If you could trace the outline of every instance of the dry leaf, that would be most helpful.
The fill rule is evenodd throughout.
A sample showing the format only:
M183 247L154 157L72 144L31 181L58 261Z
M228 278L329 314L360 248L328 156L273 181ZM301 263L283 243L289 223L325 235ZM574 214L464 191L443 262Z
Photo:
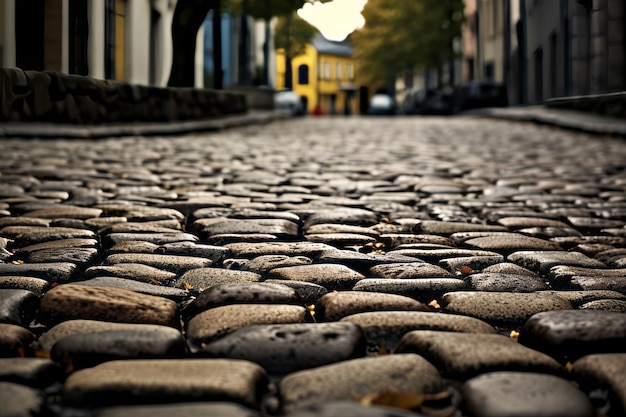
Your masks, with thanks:
M380 344L378 351L378 356L382 356L390 354L389 353L389 352L386 347L387 346L381 345Z
M184 290L188 292L194 288L188 283L186 282L183 283L184 287Z
M436 309L440 309L441 307L438 302L437 300L433 300L427 305L429 306Z
M470 267L466 265L464 265L457 269L458 274L462 275L463 276L467 276L476 272Z
M518 339L519 335L520 335L520 333L514 330L511 330L510 334L509 335L510 338L513 339Z
M161 286L161 283L156 280L157 279L151 278L150 281L150 283L154 285Z
M574 367L572 363L568 361L565 366L565 367L569 374L570 373L571 373Z

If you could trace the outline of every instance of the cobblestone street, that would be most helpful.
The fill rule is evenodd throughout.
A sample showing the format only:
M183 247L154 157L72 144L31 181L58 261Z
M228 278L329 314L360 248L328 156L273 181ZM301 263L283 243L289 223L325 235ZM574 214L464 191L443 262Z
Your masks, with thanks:
M552 416L587 417L626 416L626 143L623 138L596 136L526 123L462 116L454 117L306 117L190 135L89 139L0 139L0 416L291 416L432 416L473 417Z

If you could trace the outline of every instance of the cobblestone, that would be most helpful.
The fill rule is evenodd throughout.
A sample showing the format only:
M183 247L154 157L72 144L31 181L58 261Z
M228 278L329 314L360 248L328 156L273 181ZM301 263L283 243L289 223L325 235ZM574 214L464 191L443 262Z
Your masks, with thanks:
M0 414L56 417L202 415L245 416L395 416L448 415L454 417L538 415L622 416L626 411L625 357L626 298L626 147L623 140L509 121L487 121L470 115L450 118L304 118L180 136L51 139L0 138Z

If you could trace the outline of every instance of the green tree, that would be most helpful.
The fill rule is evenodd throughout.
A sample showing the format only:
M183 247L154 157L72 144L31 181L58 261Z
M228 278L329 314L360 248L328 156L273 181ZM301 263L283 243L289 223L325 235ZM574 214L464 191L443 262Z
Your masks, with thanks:
M363 14L366 20L365 26L351 35L350 39L355 48L355 57L359 63L359 79L365 84L375 87L386 86L396 75L406 70L436 68L455 57L452 45L454 39L460 37L464 5L463 0L369 0L364 9Z

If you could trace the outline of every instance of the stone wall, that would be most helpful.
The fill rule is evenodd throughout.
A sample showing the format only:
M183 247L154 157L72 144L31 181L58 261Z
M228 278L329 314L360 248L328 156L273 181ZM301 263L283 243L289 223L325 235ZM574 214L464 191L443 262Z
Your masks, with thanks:
M218 118L223 116L244 113L248 110L245 94L206 89L186 88L170 88L134 85L123 82L101 80L88 77L54 72L25 71L15 68L0 68L0 85L1 97L0 121L17 121L22 122L41 121L76 124L91 124L141 122L162 122Z

